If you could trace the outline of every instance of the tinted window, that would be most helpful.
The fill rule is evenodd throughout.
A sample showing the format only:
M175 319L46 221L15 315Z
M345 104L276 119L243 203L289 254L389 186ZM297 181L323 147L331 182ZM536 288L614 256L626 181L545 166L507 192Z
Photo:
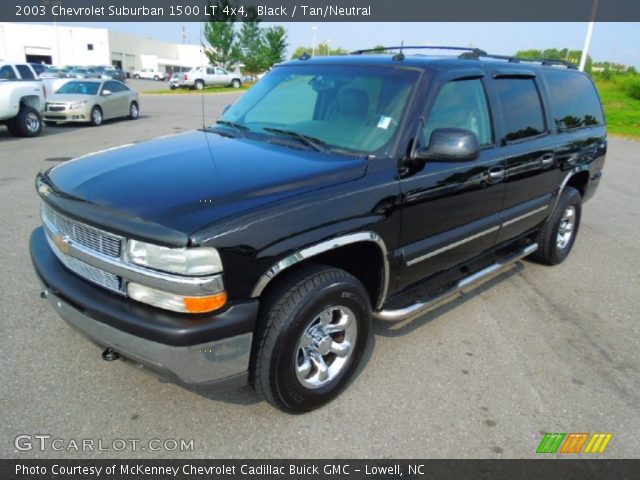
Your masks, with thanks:
M22 79L34 79L35 77L31 69L26 65L16 65L16 67Z
M505 137L507 141L514 141L542 134L545 130L544 117L539 94L534 80L529 78L504 78L496 80L496 87L501 107L506 133Z
M445 85L440 92L429 114L424 131L424 140L428 142L433 131L439 128L457 128L469 130L476 134L481 145L488 145L493 144L491 124L486 95L480 79L449 82Z
M116 93L120 91L120 90L119 86L117 82L109 81L104 83L103 90L108 90L112 92L112 93Z
M17 77L12 67L8 65L6 65L0 68L0 79L11 80L17 79Z
M549 92L555 125L561 131L588 126L599 125L604 123L601 106L594 86L586 76L576 73L557 70L549 70L544 73L549 88Z
M220 75L226 75L227 73L226 71L220 68L216 68L216 73Z
M97 94L100 83L98 82L71 81L71 82L66 83L58 89L56 93L61 94L76 94L95 95Z

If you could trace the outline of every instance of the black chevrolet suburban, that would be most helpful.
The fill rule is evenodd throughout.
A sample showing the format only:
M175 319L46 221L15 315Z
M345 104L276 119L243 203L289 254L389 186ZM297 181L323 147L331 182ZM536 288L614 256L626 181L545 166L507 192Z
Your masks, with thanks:
M30 243L32 261L45 290L41 294L70 325L103 348L106 361L122 357L183 385L224 388L250 383L260 396L284 411L303 412L323 405L336 396L353 377L368 344L372 319L387 321L408 320L468 290L524 256L549 266L564 261L575 242L583 203L594 194L602 174L607 146L606 120L592 79L564 62L496 56L477 49L450 48L456 55L438 56L407 54L396 50L371 56L364 50L340 57L302 58L279 65L226 110L214 126L93 154L58 166L36 176L43 225L33 232Z

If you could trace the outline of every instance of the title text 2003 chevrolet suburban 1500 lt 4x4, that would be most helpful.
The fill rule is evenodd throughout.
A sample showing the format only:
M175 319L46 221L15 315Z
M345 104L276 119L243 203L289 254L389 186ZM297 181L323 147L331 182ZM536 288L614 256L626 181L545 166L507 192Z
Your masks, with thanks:
M250 382L261 397L287 412L309 411L333 399L352 378L367 346L372 318L390 321L409 319L477 284L525 255L550 266L566 259L576 239L583 203L593 195L601 177L607 145L605 122L597 92L589 76L564 63L490 56L484 51L466 49L460 56L370 55L360 51L347 56L298 59L278 66L227 109L214 127L95 154L56 167L37 177L43 225L32 233L30 254L48 300L67 322L103 348L106 360L121 356L183 384L227 387Z

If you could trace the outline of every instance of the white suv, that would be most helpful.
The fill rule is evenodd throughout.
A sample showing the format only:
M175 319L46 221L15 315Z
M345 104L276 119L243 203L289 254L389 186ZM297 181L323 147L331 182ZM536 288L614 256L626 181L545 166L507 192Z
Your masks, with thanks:
M185 73L179 83L180 87L202 90L206 86L230 86L234 88L239 88L242 84L241 75L238 73L228 73L224 68L208 66L210 67L196 67Z

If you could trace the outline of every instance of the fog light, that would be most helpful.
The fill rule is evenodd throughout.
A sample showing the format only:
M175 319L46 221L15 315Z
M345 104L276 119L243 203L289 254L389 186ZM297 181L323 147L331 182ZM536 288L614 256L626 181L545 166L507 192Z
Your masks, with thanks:
M129 283L127 289L129 297L135 300L164 309L185 313L204 313L213 311L221 308L226 304L227 298L226 292L222 292L206 296L200 296L188 297L174 294L162 291L134 283Z

